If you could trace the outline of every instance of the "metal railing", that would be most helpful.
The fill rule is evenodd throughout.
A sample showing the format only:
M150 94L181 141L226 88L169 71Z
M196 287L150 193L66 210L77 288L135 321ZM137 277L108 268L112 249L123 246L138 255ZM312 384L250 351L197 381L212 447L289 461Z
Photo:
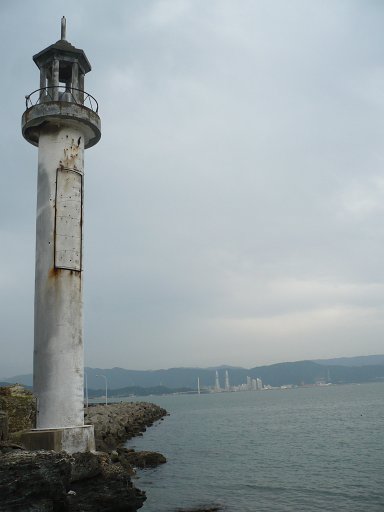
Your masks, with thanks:
M74 103L78 105L85 106L89 108L96 113L98 113L98 102L92 95L80 89L74 88L69 88L65 86L48 86L34 91L30 94L25 96L26 104L26 109L30 108L36 105L51 101L58 101L70 103Z

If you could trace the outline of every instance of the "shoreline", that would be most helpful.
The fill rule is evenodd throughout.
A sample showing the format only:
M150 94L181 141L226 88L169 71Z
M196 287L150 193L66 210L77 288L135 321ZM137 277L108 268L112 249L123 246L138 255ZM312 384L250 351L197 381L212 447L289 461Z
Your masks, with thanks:
M168 413L166 410L155 404L148 402L117 402L119 403L101 404L91 404L85 410L85 424L89 424L94 425L96 449L98 451L110 451L122 446L127 440L137 436L140 436L151 426L157 421L161 421Z
M93 424L95 429L96 452L79 453L70 455L64 452L44 451L28 451L16 443L15 438L0 443L0 512L25 512L31 510L42 512L134 512L141 509L146 499L145 492L135 487L132 482L131 476L135 474L135 467L153 467L166 462L165 456L156 452L138 452L124 447L124 443L133 437L142 435L145 430L168 415L167 411L154 404L146 402L123 402L106 405L91 405L86 413L86 423Z

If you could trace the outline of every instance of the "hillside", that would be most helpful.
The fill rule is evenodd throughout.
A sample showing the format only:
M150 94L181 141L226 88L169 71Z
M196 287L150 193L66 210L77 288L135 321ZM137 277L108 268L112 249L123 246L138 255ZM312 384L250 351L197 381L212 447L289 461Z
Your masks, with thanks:
M343 357L328 359L324 359L314 360L313 362L324 365L351 366L355 366L378 365L384 365L384 355L369 355L367 356Z
M218 371L221 386L224 387L225 374L228 370L230 385L239 385L246 382L247 377L256 378L261 378L264 383L272 386L313 384L319 381L336 383L369 382L384 380L384 364L367 364L370 361L384 361L384 356L366 356L358 358L341 358L340 364L336 364L339 359L331 359L327 365L325 360L320 362L308 361L286 362L256 367L249 369L225 366L209 368L175 368L155 370L129 370L117 367L112 369L92 368L86 368L86 372L89 389L99 390L104 388L104 379L99 375L105 375L108 381L108 389L113 390L125 388L157 388L162 386L169 389L185 388L196 389L198 377L201 387L213 387L215 383L215 372ZM32 375L22 375L2 380L11 383L17 382L22 384L31 385L32 381ZM356 365L361 361L365 364Z

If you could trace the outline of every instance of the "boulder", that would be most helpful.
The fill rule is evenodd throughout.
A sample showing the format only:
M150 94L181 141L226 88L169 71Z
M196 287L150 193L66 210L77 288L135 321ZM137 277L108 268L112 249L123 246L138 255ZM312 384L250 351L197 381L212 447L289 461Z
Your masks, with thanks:
M66 510L67 498L66 494L70 479L71 467L66 456L62 454L50 452L34 452L18 451L0 456L0 512L19 512L31 510L39 510L39 512L50 512L54 510Z
M32 392L20 385L16 384L10 386L0 387L0 411L7 413L8 417L8 424L9 434L10 434L24 430L28 430L35 427L36 421L36 399Z
M24 512L28 511L55 512L133 512L141 508L146 498L143 492L133 487L129 474L121 464L112 464L108 454L102 453L69 454L44 451L29 452L25 451L18 451L0 456L0 512Z
M75 470L80 461L83 469L80 475L78 470L72 471L71 476L70 490L77 494L69 495L70 506L69 511L94 512L133 512L142 507L146 498L145 493L134 487L132 484L129 473L121 464L113 464L106 453L89 454L76 454L72 457L76 460L72 466ZM84 470L87 467L85 455L89 458L89 466L93 475L97 465L99 469L99 473L90 478Z
M177 509L177 511L175 512L219 512L223 510L223 508L219 506L214 506L205 506L197 508L187 508L189 509L181 508Z
M122 448L118 448L119 460L123 466L127 467L129 465L142 469L147 468L152 468L162 464L166 463L166 458L161 453L148 451L135 451L131 449Z

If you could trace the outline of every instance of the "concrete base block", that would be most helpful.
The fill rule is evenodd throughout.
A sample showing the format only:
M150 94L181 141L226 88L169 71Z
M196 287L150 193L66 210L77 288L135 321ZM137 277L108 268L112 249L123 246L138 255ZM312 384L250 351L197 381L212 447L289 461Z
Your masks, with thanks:
M24 433L21 438L22 444L29 450L42 450L64 451L70 454L80 452L95 451L94 429L93 425L83 425L85 426L45 429L35 429Z

